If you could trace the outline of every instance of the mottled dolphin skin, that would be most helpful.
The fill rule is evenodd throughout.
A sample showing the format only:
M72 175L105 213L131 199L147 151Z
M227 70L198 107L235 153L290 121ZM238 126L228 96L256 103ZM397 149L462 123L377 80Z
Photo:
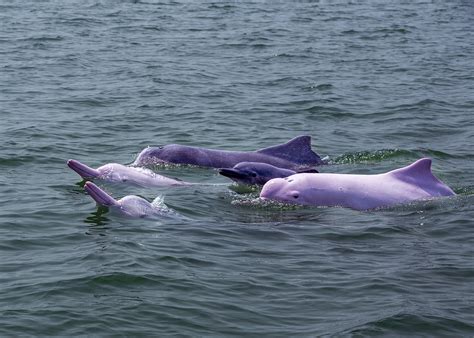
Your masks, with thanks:
M191 185L192 183L185 182L166 177L155 173L149 169L133 167L130 167L115 163L106 164L96 169L90 167L76 160L71 159L67 161L67 165L84 179L96 179L111 182L126 182L139 185L144 187L159 186L174 186Z
M216 168L231 168L241 162L258 162L270 164L282 168L289 169L306 168L324 164L324 161L316 153L311 150L311 140L310 136L298 136L283 144L270 147L255 151L229 151L203 148L174 144L167 145L160 147L149 147L144 149L138 156L133 164L137 166L141 166L160 163L184 164Z
M270 180L264 185L259 197L263 199L268 199L286 203L319 206L337 206L346 207L358 210L365 210L390 206L416 200L456 195L451 189L432 174L431 169L431 159L423 158L408 166L385 173L374 175L322 174L297 174L284 178L278 178Z
M271 179L287 177L297 173L296 171L289 169L279 168L269 164L256 162L240 162L232 168L219 168L219 174L227 177L240 184L255 185L263 185ZM304 172L305 173L318 173L317 169L305 169L297 171L298 173Z
M90 196L95 200L98 205L107 207L121 214L129 217L140 218L169 215L170 214L169 209L165 208L162 209L155 205L140 197L132 195L126 196L121 199L117 200L93 183L89 181L85 183L84 187Z

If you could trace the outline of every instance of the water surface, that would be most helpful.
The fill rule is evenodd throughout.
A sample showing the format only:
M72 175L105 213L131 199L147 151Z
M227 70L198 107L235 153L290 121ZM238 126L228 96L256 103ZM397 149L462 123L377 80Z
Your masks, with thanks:
M470 1L415 1L410 3L313 1L283 2L110 1L17 1L0 3L0 243L0 336L100 335L261 336L375 335L472 336L474 332L473 195L474 123L473 6ZM460 195L454 198L415 203L379 211L361 212L338 208L301 208L268 206L253 202L254 194L241 194L229 188L230 182L213 171L199 168L153 168L160 173L190 181L217 184L190 187L150 189L121 185L103 185L116 198L135 193L150 200L162 195L165 203L185 217L148 220L127 219L98 208L84 192L79 177L65 166L70 157L96 167L108 162L130 163L145 146L176 143L234 150L252 150L282 143L299 134L312 135L313 149L333 163L320 171L372 174L404 166L423 156L433 158L433 172Z

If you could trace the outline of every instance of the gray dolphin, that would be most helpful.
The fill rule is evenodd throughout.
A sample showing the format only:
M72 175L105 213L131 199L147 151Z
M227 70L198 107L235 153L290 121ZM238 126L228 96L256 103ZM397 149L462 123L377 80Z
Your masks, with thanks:
M167 145L160 147L149 147L144 149L138 156L133 164L139 166L161 163L168 163L194 165L203 167L222 168L231 168L241 162L257 162L270 164L276 167L295 170L299 168L305 168L325 164L318 154L312 151L311 146L311 136L298 136L283 144L270 147L255 151L230 151L211 149L174 144Z
M290 176L297 173L318 173L317 169L304 169L296 171L289 169L279 168L269 164L254 162L240 162L232 168L221 168L218 170L220 174L227 177L240 184L257 185L263 185L272 178L282 178Z

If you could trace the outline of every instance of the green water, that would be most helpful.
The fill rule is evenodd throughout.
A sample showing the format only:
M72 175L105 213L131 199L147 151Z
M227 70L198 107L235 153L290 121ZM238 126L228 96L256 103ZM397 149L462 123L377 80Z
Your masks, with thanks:
M0 256L0 336L274 336L470 336L474 334L473 168L474 125L473 6L469 1L403 3L310 1L278 2L106 1L0 2ZM321 172L373 174L404 166L421 157L432 157L434 173L460 195L452 198L414 203L379 211L361 212L339 208L302 208L263 204L255 201L258 191L242 191L212 169L155 167L156 172L204 185L173 188L144 188L115 184L101 185L116 198L135 193L151 201L161 195L165 204L183 217L146 220L125 218L98 207L84 192L80 178L65 165L70 157L95 167L109 162L130 163L145 146L175 143L233 150L252 150L282 143L299 134L312 135L313 149L331 161Z

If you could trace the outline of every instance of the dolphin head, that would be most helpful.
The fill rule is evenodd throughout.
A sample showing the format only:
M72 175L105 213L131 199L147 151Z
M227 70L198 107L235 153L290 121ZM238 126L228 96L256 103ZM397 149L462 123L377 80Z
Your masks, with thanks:
M263 185L270 180L274 178L283 178L295 174L296 172L292 170L280 168L269 164L257 162L240 162L232 168L223 168L219 169L219 173L224 176L228 177L236 182L241 184L258 185ZM305 169L297 172L314 173L318 173L318 171L314 169Z
M284 178L277 178L269 180L263 187L260 194L260 198L278 201L283 203L296 204L310 204L306 197L304 193L304 180L298 179L306 174L297 174Z
M219 174L227 177L240 184L259 185L264 185L268 181L274 178L281 177L286 177L295 173L293 170L279 168L269 164L256 162L241 162L236 165L232 168L223 168L219 169Z
M144 218L151 215L155 214L156 212L151 203L144 199L140 197L132 195L124 197L117 202L120 204L120 211L130 217Z

